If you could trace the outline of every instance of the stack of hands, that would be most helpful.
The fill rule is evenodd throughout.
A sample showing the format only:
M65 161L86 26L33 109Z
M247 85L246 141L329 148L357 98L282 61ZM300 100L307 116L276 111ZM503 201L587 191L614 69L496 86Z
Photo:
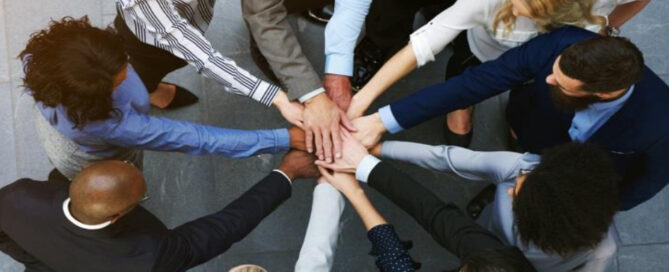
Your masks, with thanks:
M318 95L308 100L303 104L296 102L290 102L285 94L280 92L275 101L277 107L285 119L297 127L290 128L291 147L296 150L305 151L316 156L311 158L318 167L318 171L293 169L289 164L304 166L305 159L310 156L303 152L294 151L286 155L279 169L285 172L309 172L302 174L294 175L298 178L314 178L322 175L318 182L329 182L336 188L346 194L359 190L360 187L353 174L361 160L369 154L367 149L374 147L375 153L380 153L380 145L377 144L385 130L378 113L367 116L361 116L371 103L361 97L352 97L351 92L351 85L348 77L329 74L325 76L324 85L326 92Z

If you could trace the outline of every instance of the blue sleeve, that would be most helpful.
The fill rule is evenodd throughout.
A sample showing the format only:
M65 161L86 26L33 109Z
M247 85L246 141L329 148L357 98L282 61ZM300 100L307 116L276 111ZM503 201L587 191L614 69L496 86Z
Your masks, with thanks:
M325 73L351 76L353 69L353 59L355 46L371 4L372 0L335 0L335 10L333 15L326 27L325 32L325 53L326 57L325 64Z
M641 176L633 180L623 182L624 186L620 190L622 198L621 205L621 210L625 211L631 209L653 197L664 188L669 181L669 149L669 136L665 136L664 138L656 143L647 150L649 150L644 159L645 163L645 170Z
M511 89L535 77L543 69L551 65L561 51L561 39L570 28L564 28L548 34L538 36L518 47L511 49L495 60L489 61L477 66L466 69L461 75L454 77L449 80L423 89L401 100L390 104L392 114L402 128L407 129L432 118L459 109L473 105L493 96ZM535 80L546 80L543 78L535 78Z
M248 157L260 153L277 153L288 149L290 145L288 129L262 130L245 130L229 129L196 124L189 122L149 116L130 109L123 111L122 115L106 121L86 125L85 132L101 137L107 142L118 146L140 148L148 150L165 151L174 151L197 155L206 154L213 154L236 158Z
M415 271L415 265L395 231L392 225L385 224L374 227L368 231L368 237L371 242L373 247L371 254L377 256L376 264L380 271L387 272L396 272Z

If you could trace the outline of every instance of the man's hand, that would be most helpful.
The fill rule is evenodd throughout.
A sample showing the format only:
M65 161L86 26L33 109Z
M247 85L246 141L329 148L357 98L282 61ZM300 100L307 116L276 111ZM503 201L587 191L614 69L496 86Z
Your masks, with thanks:
M318 167L323 178L328 182L334 187L350 199L355 193L363 191L359 183L352 174L338 172L330 173L326 168Z
M285 93L281 91L279 91L273 101L273 103L277 108L285 119L292 124L300 128L304 128L303 119L303 113L304 109L303 105L297 102L293 102L289 101Z
M333 161L333 147L335 157L341 157L340 124L350 130L355 130L351 122L341 110L328 98L326 94L320 94L305 102L305 109L303 113L304 127L306 134L306 150L311 153L315 150L318 158L329 162Z
M353 120L353 125L358 128L357 132L353 133L353 136L361 142L365 148L371 148L375 146L379 141L382 135L386 130L385 126L384 126L378 113L375 113L370 115L361 117Z
M376 144L374 147L369 150L369 153L377 157L381 157L382 153L382 146L383 142Z
M303 151L291 150L284 156L282 160L278 169L285 173L292 181L296 179L307 178L316 178L320 176L319 171L314 163L316 158L312 155Z
M352 94L352 89L350 81L348 76L333 74L326 74L324 78L323 84L327 94L334 102L339 108L345 111L347 110L351 102Z
M290 141L290 148L302 151L307 151L306 147L305 136L305 132L301 129L297 127L293 127L289 129Z
M333 163L328 163L321 160L315 162L318 166L326 168L338 172L355 173L357 167L360 162L368 153L367 149L356 139L346 130L342 130L343 148L343 156L339 159L338 159Z

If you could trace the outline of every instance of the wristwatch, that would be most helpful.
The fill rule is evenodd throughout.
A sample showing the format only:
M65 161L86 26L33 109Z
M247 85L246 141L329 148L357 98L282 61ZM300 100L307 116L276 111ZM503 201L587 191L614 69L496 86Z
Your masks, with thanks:
M606 34L609 36L614 37L618 37L620 34L620 29L616 27L608 25L606 27Z

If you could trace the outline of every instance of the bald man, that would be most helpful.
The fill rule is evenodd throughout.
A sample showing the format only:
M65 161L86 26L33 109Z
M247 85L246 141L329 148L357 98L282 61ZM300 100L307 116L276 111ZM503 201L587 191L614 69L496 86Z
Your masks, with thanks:
M82 170L70 183L63 176L50 175L50 180L44 182L22 179L0 189L0 250L26 266L26 271L65 271L69 272L86 271L183 271L205 262L224 252L234 243L242 239L258 225L263 219L291 195L292 180L319 176L312 155L299 151L291 151L284 158L279 167L222 210L195 220L170 230L152 214L139 205L146 197L146 185L142 174L133 166L120 161L105 161L94 164Z

